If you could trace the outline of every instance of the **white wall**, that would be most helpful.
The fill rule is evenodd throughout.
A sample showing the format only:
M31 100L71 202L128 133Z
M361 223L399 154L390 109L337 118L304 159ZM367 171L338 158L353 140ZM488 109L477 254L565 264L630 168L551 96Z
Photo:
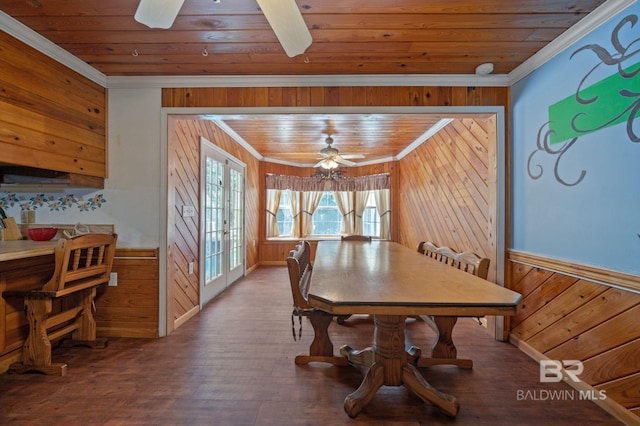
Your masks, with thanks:
M108 89L108 114L109 176L105 184L105 197L108 201L108 216L113 222L119 235L119 246L142 247L158 247L160 243L160 228L161 206L162 168L167 166L161 164L161 88L149 88L145 89Z

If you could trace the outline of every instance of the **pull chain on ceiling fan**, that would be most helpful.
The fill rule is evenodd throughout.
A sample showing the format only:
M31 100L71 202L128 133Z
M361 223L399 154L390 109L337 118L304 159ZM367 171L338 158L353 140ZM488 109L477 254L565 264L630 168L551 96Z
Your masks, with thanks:
M312 44L312 38L295 0L257 0L258 4L287 55L293 57L303 53ZM167 29L172 26L185 0L141 0L133 19L151 28Z

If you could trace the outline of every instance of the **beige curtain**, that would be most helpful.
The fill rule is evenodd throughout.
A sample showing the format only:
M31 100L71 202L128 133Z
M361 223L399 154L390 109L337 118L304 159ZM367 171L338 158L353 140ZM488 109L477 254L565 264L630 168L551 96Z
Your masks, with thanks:
M364 234L363 221L363 215L370 192L371 191L355 191L355 217L354 234L362 235Z
M341 234L350 235L354 233L354 214L353 197L351 192L338 191L333 193L337 206L339 210L342 215L341 228Z
M282 191L273 189L267 189L266 200L266 233L267 238L274 238L279 236L279 231L276 217L280 202L281 195Z
M320 177L319 176L307 177L267 174L266 177L266 188L283 190L288 189L299 191L347 191L351 192L384 189L390 188L390 175L387 173L374 175L355 177L350 177L342 176L334 178Z
M315 211L319 205L323 195L323 192L315 191L310 191L308 192L303 192L302 201L301 221L302 225L302 236L312 235L313 231L313 225L312 216Z
M300 228L301 220L300 197L300 191L291 191L290 198L290 204L291 212L293 217L292 230L292 237L301 237Z
M389 189L383 189L379 190L373 191L375 198L377 209L377 211L380 216L380 239L385 240L389 240L391 236L390 235L390 193Z

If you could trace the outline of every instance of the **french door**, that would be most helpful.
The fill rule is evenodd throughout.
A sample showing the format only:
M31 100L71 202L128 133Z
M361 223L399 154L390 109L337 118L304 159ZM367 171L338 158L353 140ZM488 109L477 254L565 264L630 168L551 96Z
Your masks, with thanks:
M245 274L244 204L245 170L243 164L230 156L205 139L201 139L201 168L200 209L201 213L200 252L200 303L201 307L239 278Z

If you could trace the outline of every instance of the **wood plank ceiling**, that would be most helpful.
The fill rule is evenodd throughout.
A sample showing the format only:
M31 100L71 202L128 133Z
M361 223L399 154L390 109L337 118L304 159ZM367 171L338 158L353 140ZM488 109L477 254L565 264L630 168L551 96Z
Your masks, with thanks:
M338 74L473 74L477 64L492 62L498 75L508 73L604 2L599 0L344 0L338 1L296 0L314 42L304 54L290 59L284 52L255 0L186 0L171 29L151 29L133 20L138 0L2 0L1 10L107 75L285 75L296 74L315 75Z
M295 75L343 75L474 74L478 64L493 63L495 74L507 74L602 4L604 0L344 0L339 1L295 0L314 40L306 52L291 59L286 55L255 0L186 0L171 29L151 29L133 20L139 0L3 0L0 7L2 11L108 76ZM328 134L334 136L336 148L343 154L364 154L367 162L395 156L422 135L440 116L409 117L391 114L371 115L321 115L294 117L283 115L264 117L225 117L225 125L252 146L264 157L306 164L315 162Z

